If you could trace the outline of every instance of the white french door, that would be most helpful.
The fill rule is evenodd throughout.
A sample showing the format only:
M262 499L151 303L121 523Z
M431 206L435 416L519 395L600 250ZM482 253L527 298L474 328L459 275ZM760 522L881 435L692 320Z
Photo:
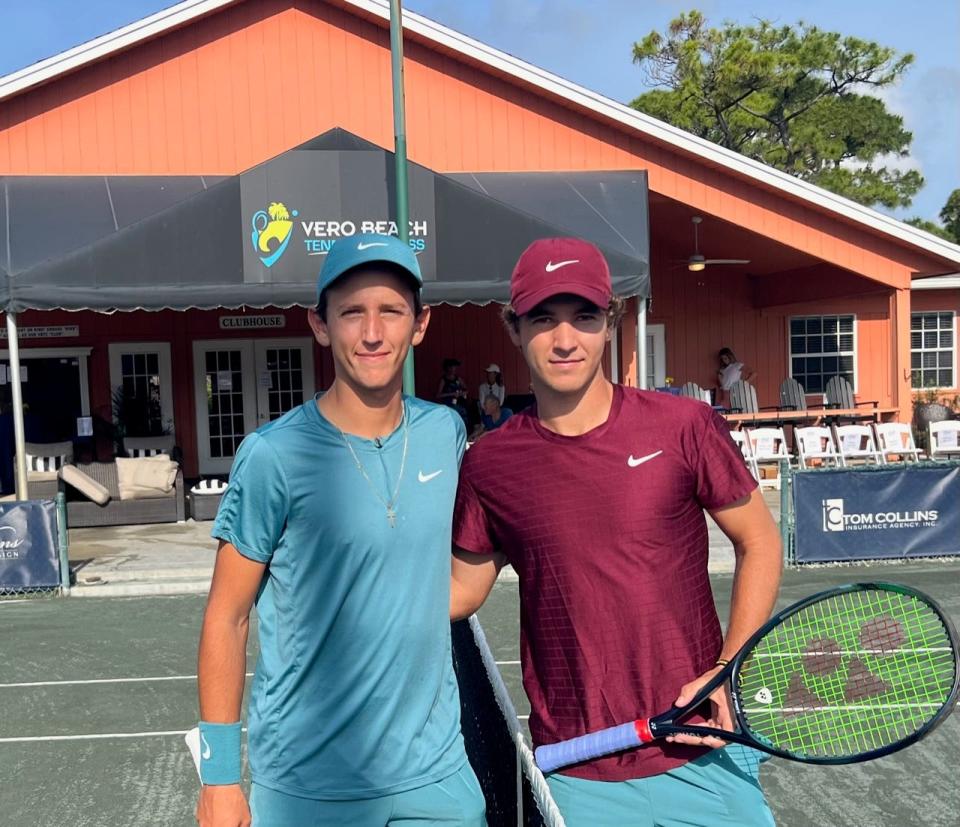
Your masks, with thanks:
M244 340L240 339L195 341L193 345L199 469L202 474L228 474L242 438L260 425L277 418L314 395L313 340L308 338Z
M665 358L665 326L661 324L647 324L646 329L647 390L664 386L666 377Z

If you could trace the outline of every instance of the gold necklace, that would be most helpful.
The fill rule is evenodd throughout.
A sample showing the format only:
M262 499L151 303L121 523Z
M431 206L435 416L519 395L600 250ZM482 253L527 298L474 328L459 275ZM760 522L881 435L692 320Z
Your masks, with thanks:
M404 437L401 464L396 485L392 497L388 500L384 499L368 475L345 433L339 427L335 425L340 436L347 447L353 459L358 470L377 499L384 505L388 522L391 528L395 528L397 513L396 508L405 468L408 448L408 424L405 404L402 401L402 422Z

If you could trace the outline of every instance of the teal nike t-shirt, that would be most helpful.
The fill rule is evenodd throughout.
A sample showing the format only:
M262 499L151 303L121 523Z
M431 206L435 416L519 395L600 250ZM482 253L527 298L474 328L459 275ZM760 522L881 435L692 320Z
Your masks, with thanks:
M248 726L249 759L253 782L289 794L319 799L350 799L387 795L432 783L456 772L467 761L461 733L458 690L451 662L449 614L451 530L459 466L465 447L465 430L458 414L450 408L404 396L408 437L404 460L404 424L379 442L346 435L357 460L313 399L247 436L240 445L212 532L248 558L268 564L257 600L260 652L251 689ZM400 479L393 527L386 512Z

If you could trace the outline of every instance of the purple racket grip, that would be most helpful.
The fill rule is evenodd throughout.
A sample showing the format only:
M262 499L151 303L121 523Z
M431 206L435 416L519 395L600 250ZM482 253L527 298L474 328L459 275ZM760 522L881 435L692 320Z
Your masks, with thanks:
M551 745L544 745L537 748L535 752L536 763L543 773L549 773L559 768L630 748L640 746L643 742L638 733L636 723L631 722L591 733Z

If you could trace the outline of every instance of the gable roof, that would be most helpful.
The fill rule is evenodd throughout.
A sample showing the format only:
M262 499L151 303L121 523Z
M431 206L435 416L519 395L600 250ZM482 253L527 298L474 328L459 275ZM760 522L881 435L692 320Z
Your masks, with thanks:
M819 187L801 180L644 114L415 13L403 11L404 30L419 40L448 49L467 60L529 85L603 118L617 123L639 134L771 188L820 210L830 212L931 254L960 264L960 246ZM114 31L0 78L0 101L43 83L244 0L185 0L175 5ZM389 0L335 0L336 4L388 24L390 15Z

